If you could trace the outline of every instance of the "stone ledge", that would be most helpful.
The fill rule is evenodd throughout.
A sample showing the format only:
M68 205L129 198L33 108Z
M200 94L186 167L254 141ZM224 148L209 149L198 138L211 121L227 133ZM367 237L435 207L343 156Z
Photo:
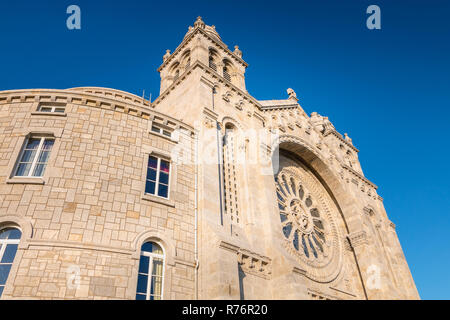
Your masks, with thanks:
M34 111L36 112L31 112L31 115L34 116L50 116L63 117L67 117L67 113L50 112Z
M74 249L83 250L89 250L110 252L119 254L132 255L135 251L131 249L94 244L77 242L73 241L55 240L45 239L28 239L28 246L47 247L57 247Z
M56 101L58 103L70 103L74 105L80 105L84 107L90 107L108 110L115 112L125 113L132 116L148 120L152 115L156 115L174 123L176 127L182 128L192 133L194 132L194 128L178 120L160 112L154 110L148 106L134 103L131 101L126 101L118 100L113 97L104 96L68 89L25 89L23 90L10 90L0 91L0 105L3 104L27 102L34 103L51 103ZM132 108L125 106L130 104ZM133 113L128 111L133 109ZM32 111L33 113L39 111ZM107 88L102 89L107 90ZM46 113L46 115L51 115Z
M175 207L175 203L173 200L167 199L152 195L148 194L143 194L142 196L142 200L150 201L172 207Z
M362 175L353 169L348 166L344 164L341 164L342 168L343 168L351 173L359 179L370 186L374 189L377 190L378 188L378 186L373 183L366 178Z
M293 267L292 272L305 276L307 272L307 271L298 267Z
M243 270L243 271L265 279L270 279L272 274L271 265L272 260L268 257L261 255L246 249L244 249L234 244L224 241L220 241L219 246L222 249L230 251L237 255L237 261Z
M175 264L181 264L189 267L194 268L196 267L196 263L193 261L187 261L183 259L176 257L175 256L174 262L175 260Z
M41 177L13 177L6 180L7 185L8 184L26 184L43 185L46 183L45 179Z
M362 231L358 231L348 234L347 237L352 247L355 248L362 245L366 245L369 243L367 234L365 231L361 230Z
M330 286L330 289L334 290L342 294L344 294L350 296L354 298L358 298L357 297L355 294L345 291L344 290L333 287Z

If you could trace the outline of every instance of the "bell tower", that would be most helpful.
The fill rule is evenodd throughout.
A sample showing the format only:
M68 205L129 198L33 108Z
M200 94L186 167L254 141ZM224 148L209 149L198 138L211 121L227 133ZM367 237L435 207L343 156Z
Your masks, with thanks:
M234 51L231 51L221 38L217 32L214 25L209 26L204 23L201 17L198 17L194 23L194 26L189 26L188 31L180 44L172 54L170 50L167 50L163 57L163 63L158 69L161 78L160 95L168 88L185 72L196 63L200 63L219 76L224 80L245 91L245 71L248 65L242 58L242 52L238 46L234 46Z

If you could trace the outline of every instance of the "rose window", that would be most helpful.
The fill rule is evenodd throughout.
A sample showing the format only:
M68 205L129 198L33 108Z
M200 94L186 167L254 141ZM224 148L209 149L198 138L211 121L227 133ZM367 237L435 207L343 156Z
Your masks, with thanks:
M329 192L318 178L308 167L289 156L281 154L279 170L275 177L276 194L281 225L281 242L287 253L297 261L296 268L303 270L305 276L319 282L329 282L334 280L339 274L342 267L343 245L337 222L340 218L339 210Z
M317 259L327 255L327 245L324 224L319 210L316 206L312 197L296 177L282 173L276 178L277 186L278 205L280 212L280 217L283 229L284 236L291 242L296 251L301 251L307 259Z

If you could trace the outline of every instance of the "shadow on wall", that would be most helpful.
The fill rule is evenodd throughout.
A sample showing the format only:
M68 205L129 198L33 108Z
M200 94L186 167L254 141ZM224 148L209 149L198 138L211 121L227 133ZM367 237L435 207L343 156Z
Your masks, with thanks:
M242 269L240 264L238 264L239 282L240 296L240 300L245 300L244 291L244 285L243 281L246 276L243 270Z

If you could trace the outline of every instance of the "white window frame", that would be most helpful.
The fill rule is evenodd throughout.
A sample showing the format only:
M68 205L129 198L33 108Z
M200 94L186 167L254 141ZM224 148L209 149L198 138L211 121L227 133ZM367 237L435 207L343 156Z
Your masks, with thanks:
M149 243L157 244L160 247L163 252L163 254L158 254L151 252L143 251L141 250L140 256L144 256L149 257L149 264L147 276L147 281L146 300L150 300L151 295L152 296L150 292L151 290L153 266L153 258L157 258L162 260L162 264L161 289L160 300L163 300L164 287L165 269L165 252L163 247L159 244L155 242L150 241ZM141 274L138 269L138 281L139 279L139 275ZM137 288L136 290L136 294L142 294L137 291ZM153 296L155 296L154 293Z
M38 109L38 112L58 113L65 113L65 107L63 106L57 106L47 105L43 104L45 105L40 105ZM44 108L50 108L50 111L45 111L41 110ZM62 112L57 112L56 109L62 109Z
M158 197L164 199L169 199L170 197L171 176L172 170L172 163L169 159L158 156L153 154L149 154L148 159L146 163L146 171L145 178L144 193L150 195ZM159 188L159 184L160 170L161 160L167 161L169 164L168 182L167 184L168 190L167 197L159 196L158 194ZM151 158L149 157L153 157L157 159L156 177L155 184L155 192L154 194L146 192L145 188L148 180L148 160Z
M172 131L167 129L163 128L160 126L156 124L152 124L151 127L151 132L155 133L159 133L159 134L169 138L173 137L172 136ZM154 131L154 127L156 129L158 129L158 131ZM167 135L163 132L166 132L170 134L168 135Z
M13 177L26 178L42 178L44 174L46 169L47 169L47 165L41 176L33 176L33 173L37 163L37 161L42 150L43 146L44 143L46 139L54 141L54 143L51 150L50 149L50 154L53 150L54 144L55 144L55 139L51 137L43 136L35 136L31 135L25 139L25 141L21 151L19 155L17 163L14 169L14 172ZM37 149L36 148L36 153L32 162L32 164L28 173L28 175L24 176L18 176L17 174L17 170L18 170L21 163L22 158L27 146L30 139L40 139L40 142ZM47 161L46 166L47 164L48 166L49 159L47 159Z
M11 265L10 273L9 273L4 285L1 285L5 288L6 287L6 283L11 273L12 266L14 262L15 257L11 263L1 263L1 261L3 258L4 253L8 244L17 244L19 247L23 234L22 230L16 227L10 227L6 227L0 228L0 232L7 229L15 229L20 231L22 236L18 239L0 239L0 261L0 265Z

